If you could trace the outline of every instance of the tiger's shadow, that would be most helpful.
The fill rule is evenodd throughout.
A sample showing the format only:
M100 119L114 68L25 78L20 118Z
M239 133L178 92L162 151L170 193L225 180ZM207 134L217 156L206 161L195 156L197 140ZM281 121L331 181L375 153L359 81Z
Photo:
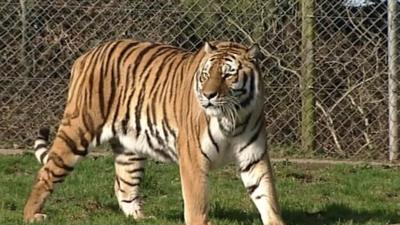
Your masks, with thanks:
M325 207L326 208L321 211L313 213L309 213L299 210L283 209L283 216L287 224L300 225L307 225L311 224L316 225L331 225L339 223L337 222L348 224L365 224L370 221L378 222L380 224L391 224L400 222L400 214L386 211L384 209L376 210L358 210L352 209L347 206L342 204L333 203Z
M385 211L384 209L380 210L374 210L370 211L364 210L355 210L341 204L332 203L323 210L315 213L310 213L303 211L283 208L282 213L284 220L287 225L331 225L339 223L337 222L344 223L348 222L358 224L365 224L370 221L378 222L384 224L392 224L400 222L400 214ZM258 213L256 211L252 212L246 212L236 209L223 208L217 204L212 207L210 214L211 220L216 219L234 222L245 225L250 224L261 224ZM181 211L175 210L167 212L166 218L175 221L183 221L183 215Z

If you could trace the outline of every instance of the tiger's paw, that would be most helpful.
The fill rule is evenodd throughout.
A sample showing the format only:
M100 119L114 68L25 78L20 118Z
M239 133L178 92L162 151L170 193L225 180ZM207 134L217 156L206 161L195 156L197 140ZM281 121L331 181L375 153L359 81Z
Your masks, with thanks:
M42 222L47 219L47 215L45 214L40 213L36 213L31 217L25 217L25 222L31 223L38 222Z
M122 210L127 217L132 217L136 220L140 220L149 218L144 214L144 213L142 209L141 204L135 203L137 202L131 202L133 203L125 204L120 204Z
M269 223L265 225L284 225L286 224L282 221L278 220L276 221L272 221Z
M130 213L130 217L131 216L136 220L140 220L147 219L147 218L143 212L142 210L134 210L134 212Z

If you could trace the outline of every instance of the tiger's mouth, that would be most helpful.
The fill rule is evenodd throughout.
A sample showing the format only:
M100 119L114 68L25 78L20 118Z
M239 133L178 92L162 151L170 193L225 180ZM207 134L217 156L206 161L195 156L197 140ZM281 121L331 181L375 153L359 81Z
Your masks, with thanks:
M209 101L207 102L205 101L201 103L201 105L206 115L220 118L225 117L234 119L238 113L236 107L235 109L234 104L218 102L217 103L215 102Z
M224 112L222 107L217 106L213 105L210 102L210 105L206 107L204 105L203 107L206 114L210 116L219 117L224 116Z
M206 102L208 103L202 104L202 107L205 109L215 107L215 105L210 102Z

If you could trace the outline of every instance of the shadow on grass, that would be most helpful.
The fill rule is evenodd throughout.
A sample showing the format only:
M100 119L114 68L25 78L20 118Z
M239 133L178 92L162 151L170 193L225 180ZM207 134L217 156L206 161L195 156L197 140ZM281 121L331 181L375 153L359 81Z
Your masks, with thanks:
M255 212L247 213L239 209L225 208L220 206L220 204L216 203L211 208L210 215L209 215L211 220L213 221L218 220L222 220L240 223L241 224L259 224L262 222L261 221L257 212ZM182 206L182 210L172 210L164 211L165 215L165 218L172 221L178 221L182 222L184 221L183 214L183 204Z
M345 224L351 222L351 224L364 224L368 222L374 222L378 224L391 224L400 222L400 214L386 211L384 209L367 211L354 210L344 205L338 204L330 204L324 209L318 212L310 213L298 210L287 209L283 208L282 212L284 220L287 225L331 225L336 224L339 222ZM241 224L261 224L260 216L257 211L251 212L245 212L239 209L226 208L222 207L218 203L213 205L210 214L211 220L222 220L234 222ZM170 221L174 221L179 223L183 223L183 205L181 210L172 210L172 209L164 211L163 217ZM119 210L117 205L114 205L109 208L116 211Z
M308 213L303 211L283 209L283 217L287 225L331 225L336 224L339 222L344 224L349 222L357 224L364 224L368 222L374 222L378 224L385 224L400 223L400 214L383 210L385 209L366 211L354 210L344 205L338 204L330 204L324 210L314 213ZM215 205L211 212L211 217L219 219L227 219L231 221L239 222L241 224L261 224L259 214L256 212L247 213L238 209L221 208L219 205Z
M388 224L398 222L400 222L400 215L392 212L385 211L384 209L378 210L365 211L355 210L348 207L344 205L338 204L330 204L324 209L318 212L312 213L308 213L303 211L291 210L283 209L283 216L287 224L300 225L307 225L311 224L316 225L329 225L333 224L350 222L358 224L364 224L370 221L381 224Z

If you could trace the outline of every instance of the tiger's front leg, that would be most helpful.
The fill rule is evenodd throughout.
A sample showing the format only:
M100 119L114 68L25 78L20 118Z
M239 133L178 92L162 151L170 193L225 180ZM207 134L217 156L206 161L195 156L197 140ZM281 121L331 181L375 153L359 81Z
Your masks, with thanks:
M202 150L195 148L190 149L188 148L181 148L180 152L179 164L181 180L182 190L184 202L184 216L186 225L212 225L208 220L208 204L207 173L208 161L204 156L200 154Z
M241 178L252 200L256 206L261 216L262 221L264 225L285 225L280 214L280 210L278 202L271 165L268 153L266 149L265 140L265 134L261 133L258 138L251 143L248 143L239 150L238 154L238 158L240 169Z

